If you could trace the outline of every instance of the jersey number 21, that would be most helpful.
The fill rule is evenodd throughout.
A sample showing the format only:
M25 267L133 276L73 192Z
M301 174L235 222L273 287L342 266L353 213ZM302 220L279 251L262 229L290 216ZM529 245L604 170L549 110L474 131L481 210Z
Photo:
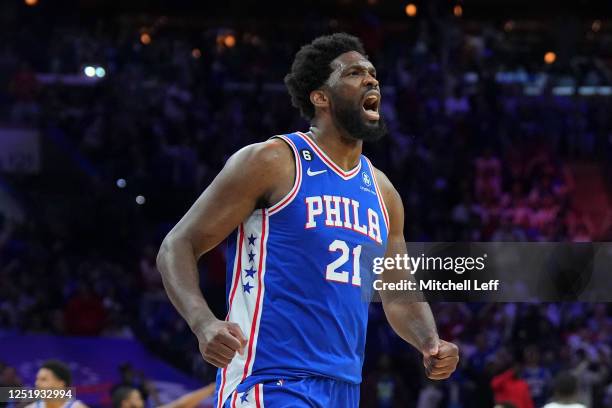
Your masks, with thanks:
M329 246L329 251L334 252L339 251L340 255L337 259L327 265L326 272L326 280L341 283L349 283L349 278L354 286L361 286L360 265L361 245L356 246L351 250L345 241L341 240L334 240ZM337 269L343 266L349 259L351 251L352 252L353 264L352 280L350 277L350 273L347 271L337 271Z

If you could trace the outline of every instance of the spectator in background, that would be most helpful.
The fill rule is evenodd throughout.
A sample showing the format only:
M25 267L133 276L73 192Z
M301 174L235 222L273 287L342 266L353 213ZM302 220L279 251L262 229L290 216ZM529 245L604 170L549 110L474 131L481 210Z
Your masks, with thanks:
M142 396L139 388L131 387L127 385L123 385L113 390L112 395L112 403L113 408L145 408L145 401ZM215 383L211 383L204 387L186 394L179 398L166 404L155 406L159 408L192 408L197 406L203 400L214 394L215 388Z
M612 383L605 387L603 394L602 403L604 407L608 407L612 406Z
M113 390L111 395L112 403L113 408L143 408L145 405L144 400L138 388L134 388L127 385L122 385Z
M483 333L479 333L476 335L475 342L476 350L472 353L468 360L468 365L471 370L478 371L483 371L485 366L492 355L492 351L490 347L487 342L487 336Z
M512 219L510 215L503 214L500 218L500 224L491 237L491 241L498 242L522 242L526 241L526 236L523 230L512 223Z
M427 380L425 386L421 389L418 400L417 404L417 408L441 408L444 397L444 393L439 384L433 381Z
M518 408L535 408L534 404L529 391L529 386L527 382L517 376L517 369L513 367L506 370L492 379L491 384L495 397L496 403L512 403Z
M368 376L366 383L370 385L369 389L364 389L363 396L363 404L366 406L374 406L378 408L391 408L404 406L408 400L406 397L406 388L403 383L402 379L392 367L392 361L388 354L383 354L378 361L378 369Z
M578 384L574 375L564 370L557 375L554 381L554 394L551 402L543 406L543 408L586 408L588 407L577 402L577 396L576 396Z
M466 114L470 112L470 107L468 99L464 93L461 85L457 85L453 90L452 95L448 96L445 101L445 112L449 117L457 116L461 116Z
M67 334L91 336L99 335L103 330L106 324L107 317L102 300L93 291L89 284L81 284L76 295L71 298L66 305L64 312L64 318Z
M577 379L577 400L589 408L593 406L594 394L594 388L600 385L606 380L609 371L605 364L605 360L600 360L594 352L590 357L585 349L579 349L576 353L577 358L575 366L571 371L572 375Z
M500 159L494 155L491 147L486 147L483 152L482 156L477 157L474 163L475 165L475 191L477 199L481 200L485 197L491 197L492 199L499 198L501 194L502 181L501 172L502 168Z
M147 379L142 371L137 370L129 363L123 363L118 367L120 375L120 382L112 388L111 392L114 396L116 391L121 389L138 390L138 396L130 392L119 392L119 394L135 403L139 399L146 402L151 394L155 399L156 397L155 388L151 382ZM159 401L156 400L152 402L157 406Z
M472 197L468 192L464 192L462 200L460 201L453 207L451 216L453 221L457 229L461 230L465 229L469 223L472 216L480 213L480 209L479 205L474 203Z
M594 333L599 333L604 339L606 334L612 332L612 318L609 314L608 309L610 308L609 304L603 303L594 305L593 315L588 321L588 326L590 330Z
M533 345L530 345L524 349L523 357L524 359L524 365L521 371L521 377L528 383L530 392L536 407L542 406L548 400L548 392L547 385L550 381L551 375L547 369L540 364L540 353L537 346Z
M36 375L35 385L36 389L66 389L70 387L72 382L72 375L67 365L59 360L48 360L42 364ZM76 395L72 395L71 397L37 401L26 406L26 408L87 408L87 406L80 401L71 399Z
M16 369L13 367L0 362L0 386L5 387L23 387L23 383L21 379L18 375Z
M494 362L488 361L482 370L474 370L468 366L465 371L466 379L464 383L463 391L465 395L462 399L466 404L464 408L489 408L493 406L495 401L493 392L491 386L492 373L494 372L495 366Z

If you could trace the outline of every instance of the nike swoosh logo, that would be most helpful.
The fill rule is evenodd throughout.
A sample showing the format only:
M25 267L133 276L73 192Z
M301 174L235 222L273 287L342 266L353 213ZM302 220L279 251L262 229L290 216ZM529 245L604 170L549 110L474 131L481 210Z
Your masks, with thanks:
M328 171L326 169L318 171L313 171L309 168L308 167L307 172L308 176L314 176Z

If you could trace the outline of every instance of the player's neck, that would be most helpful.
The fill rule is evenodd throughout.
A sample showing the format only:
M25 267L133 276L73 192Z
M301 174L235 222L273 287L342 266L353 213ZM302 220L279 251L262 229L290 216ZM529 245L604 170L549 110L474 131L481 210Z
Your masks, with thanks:
M349 171L358 165L362 151L362 141L350 138L343 134L344 132L332 125L320 124L311 125L309 134L330 159L344 170Z

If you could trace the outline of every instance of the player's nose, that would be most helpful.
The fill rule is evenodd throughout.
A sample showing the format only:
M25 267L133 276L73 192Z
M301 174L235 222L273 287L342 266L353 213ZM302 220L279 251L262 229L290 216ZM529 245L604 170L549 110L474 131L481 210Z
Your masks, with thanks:
M377 88L379 85L378 79L369 73L367 73L364 80L364 83L366 86L373 87Z

